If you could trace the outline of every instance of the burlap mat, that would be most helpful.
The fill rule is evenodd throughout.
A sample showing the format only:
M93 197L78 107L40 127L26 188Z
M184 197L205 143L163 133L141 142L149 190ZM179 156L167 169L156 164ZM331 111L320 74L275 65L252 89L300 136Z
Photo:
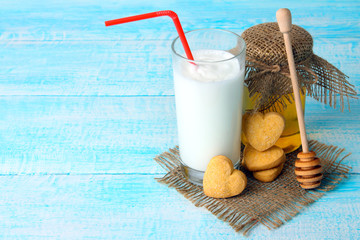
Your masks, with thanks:
M326 192L331 190L342 180L346 177L351 167L341 164L341 161L351 154L344 155L345 149L341 149L335 146L328 146L319 142L312 140L309 144L310 149L316 152L321 161L323 168L324 178L320 187L315 190L305 190L301 188L295 178L294 169L294 163L297 154L300 150L294 152L287 155L287 160L280 176L274 181L270 183L262 183L254 179L250 173L240 167L241 170L247 175L248 181L247 187L240 195L226 199L216 199L208 197L203 193L202 187L193 184L186 180L180 168L178 146L155 157L154 160L169 172L163 177L156 180L170 187L174 188L193 203L196 207L204 207L218 218L228 223L237 232L241 231L245 235L258 224L262 224L271 229L277 228L296 215L305 206L321 198Z

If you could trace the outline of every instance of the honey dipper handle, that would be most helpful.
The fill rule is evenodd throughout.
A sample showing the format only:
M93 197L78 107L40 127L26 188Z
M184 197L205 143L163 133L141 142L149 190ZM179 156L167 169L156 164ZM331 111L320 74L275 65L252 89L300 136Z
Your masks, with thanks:
M285 8L281 8L276 12L276 16L280 31L280 32L285 33L286 33L290 32L292 28L292 24L291 13L289 9Z
M298 79L297 77L295 63L292 49L291 40L289 33L292 27L291 14L290 10L285 8L277 10L276 16L278 23L280 31L283 33L285 44L287 54L288 62L290 73L293 89L297 114L300 133L303 152L305 153L309 152L305 126L304 120L304 116L300 97L300 93L298 83Z

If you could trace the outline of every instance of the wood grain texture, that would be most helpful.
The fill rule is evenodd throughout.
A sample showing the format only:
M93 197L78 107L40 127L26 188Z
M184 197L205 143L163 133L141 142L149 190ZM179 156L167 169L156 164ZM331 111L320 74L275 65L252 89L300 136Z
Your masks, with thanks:
M195 207L174 190L158 183L152 178L160 175L148 176L144 175L60 176L0 176L0 209L1 213L0 230L0 238L40 238L83 239L87 238L104 239L242 239L242 234L234 232L231 227L219 220L204 209ZM333 191L326 194L322 199L303 210L301 214L276 230L270 231L261 226L251 232L251 239L288 239L291 232L291 239L316 239L339 239L356 239L360 233L359 203L360 175L351 175L351 177Z
M174 97L68 97L46 96L9 96L0 98L0 174L69 173L155 173L164 172L157 167L152 158L177 144L177 135ZM353 167L354 172L360 173L360 153L357 148L360 141L360 131L358 119L360 119L360 104L356 101L352 101L352 113L346 112L342 113L308 98L305 114L308 134L309 138L330 144L346 147L347 151L354 153L345 162Z
M0 67L0 95L64 95L68 96L101 95L109 96L150 95L174 95L170 48L171 40L163 41L34 41L22 41L0 42L0 54L2 55ZM360 84L360 75L357 69L359 63L357 58L360 54L359 42L354 38L327 39L323 38L315 40L314 53L326 59L347 74L350 78L350 82L356 85L358 91Z
M151 158L177 144L177 136L171 65L170 44L176 32L170 19L160 18L108 28L103 25L105 20L163 9L171 9L177 12L186 31L201 28L223 28L239 33L256 24L275 20L276 9L287 7L292 11L294 23L307 29L314 38L314 52L327 60L349 75L351 81L360 90L359 58L360 54L359 42L360 32L359 17L360 5L358 1L320 0L291 1L203 0L116 1L79 0L19 1L1 0L0 22L0 239L238 239L243 237L202 208L195 207L175 191L157 183L153 178L164 172ZM351 177L278 230L268 231L264 226L254 230L249 237L257 239L357 239L360 235L360 166L358 145L360 141L360 101L352 100L352 112L341 113L307 98L305 118L309 138L344 147L353 154L343 162L353 167Z
M314 1L310 0L302 1L288 1L284 0L271 2L265 0L259 1L234 0L226 1L212 1L202 0L194 2L189 0L175 1L162 0L149 2L140 0L132 1L86 1L82 0L66 1L53 0L45 2L39 1L30 2L23 0L16 1L2 0L2 7L3 12L0 31L0 39L19 40L82 40L86 41L99 40L137 40L172 39L177 35L170 19L162 18L123 25L115 28L104 28L104 21L146 12L156 11L160 9L171 9L177 12L185 30L190 30L202 28L226 28L230 30L244 30L256 24L270 21L275 22L275 13L279 8L286 7L293 11L293 22L306 28L315 36L326 36L326 38L338 37L340 33L344 37L359 37L358 12L360 6L357 1Z
M130 97L126 98L108 97L26 97L26 96L0 98L0 133L0 150L1 154L0 173L6 174L31 173L125 173L130 172L153 173L160 172L152 158L177 143L174 97L163 98L155 97Z

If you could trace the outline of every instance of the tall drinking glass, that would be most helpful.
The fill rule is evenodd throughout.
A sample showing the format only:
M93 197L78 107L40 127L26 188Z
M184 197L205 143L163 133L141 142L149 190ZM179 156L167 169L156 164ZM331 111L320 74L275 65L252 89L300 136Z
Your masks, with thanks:
M190 181L196 184L202 184L203 175L210 160L217 155L223 155L229 158L236 167L240 161L242 107L245 65L245 42L240 36L232 32L218 29L201 29L188 32L185 34L195 60L189 60L186 56L179 38L174 39L172 45L173 68L179 147L181 160L184 173Z

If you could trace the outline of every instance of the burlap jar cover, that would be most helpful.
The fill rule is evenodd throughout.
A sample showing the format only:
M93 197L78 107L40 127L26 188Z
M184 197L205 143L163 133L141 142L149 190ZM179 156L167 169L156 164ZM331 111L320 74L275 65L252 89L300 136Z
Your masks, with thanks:
M255 108L257 110L263 111L268 109L273 110L281 109L286 107L287 101L292 102L291 96L292 88L283 35L279 30L278 24L274 22L256 25L244 31L242 36L245 41L247 46L246 53L246 78L245 82L248 87L250 93L250 97L256 99ZM291 32L293 53L297 71L299 83L299 87L306 90L306 94L335 108L339 98L340 101L340 109L343 111L346 99L350 110L349 98L356 98L356 92L353 85L347 81L347 76L334 66L325 60L313 53L313 40L311 35L304 29L294 24Z
M162 166L167 172L165 176L156 180L175 189L198 207L204 207L218 218L228 223L236 232L240 231L246 234L258 224L262 224L271 229L275 229L296 215L304 206L317 200L327 191L331 190L342 180L346 178L351 168L341 163L349 154L345 154L345 149L341 149L335 146L329 146L311 139L309 143L310 150L315 151L321 162L324 177L321 186L315 190L304 190L298 184L294 171L294 163L297 154L301 149L286 155L287 160L281 174L275 181L268 183L262 183L254 179L252 175L240 166L241 170L247 175L248 181L247 187L240 195L226 199L217 199L206 196L203 192L202 187L193 184L188 181L181 169L178 146L155 157L154 160ZM291 97L292 89L283 37L279 30L277 23L263 23L247 29L242 35L247 45L246 64L246 77L245 81L250 93L250 97L255 97L256 101L255 110L261 111L283 109L294 100ZM353 85L348 82L346 75L325 60L315 55L312 50L313 44L311 35L303 28L293 25L292 34L292 44L300 86L310 96L335 108L338 97L340 101L340 108L343 112L345 102L344 98L356 98L356 92Z

